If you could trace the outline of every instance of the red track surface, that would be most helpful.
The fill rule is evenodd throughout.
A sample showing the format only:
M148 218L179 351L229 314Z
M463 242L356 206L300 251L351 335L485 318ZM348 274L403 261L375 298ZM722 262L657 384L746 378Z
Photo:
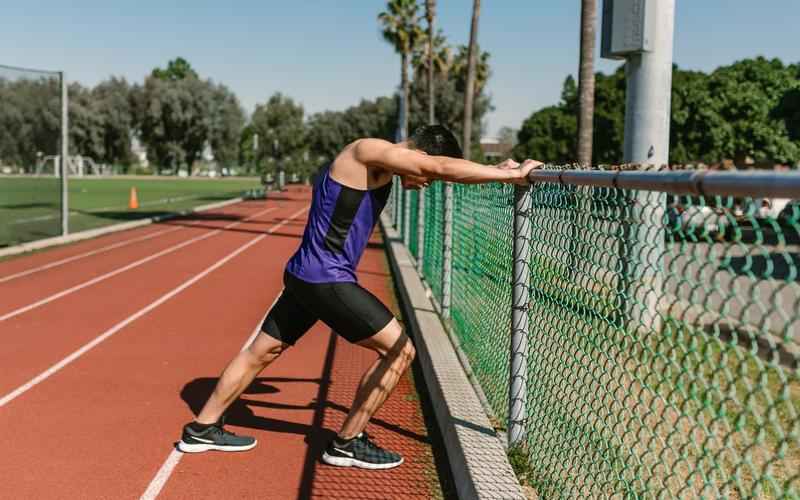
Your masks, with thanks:
M237 225L0 322L0 443L4 452L0 458L0 498L139 498L158 478L165 479L159 498L429 498L439 494L427 436L412 383L407 376L368 428L378 442L403 453L407 463L391 471L366 471L334 468L318 462L321 450L343 419L360 376L375 356L338 338L320 323L262 375L230 412L228 423L236 432L256 435L260 445L252 451L239 454L170 455L181 427L204 402L223 366L243 345L281 289L282 266L300 243L309 191L294 190L281 199L265 202L247 202L193 218L125 232L0 263L0 316L120 268L185 241L240 221ZM377 245L367 250L358 273L363 284L391 304L390 282L383 251ZM4 282L3 277L147 235L156 235ZM120 328L119 324L217 263L218 267ZM56 371L52 367L105 332L111 336L74 356ZM259 240L219 266L220 260L260 236ZM162 466L168 458L180 460L174 468ZM45 374L36 385L28 384L39 374ZM159 234L171 226L187 226Z

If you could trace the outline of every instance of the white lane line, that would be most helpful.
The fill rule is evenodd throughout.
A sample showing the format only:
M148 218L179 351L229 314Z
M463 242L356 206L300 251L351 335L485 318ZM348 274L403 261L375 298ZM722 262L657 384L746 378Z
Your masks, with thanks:
M202 234L146 257L133 262L127 265L94 278L85 282L51 295L33 303L11 311L1 316L0 317L0 322L4 321L39 307L70 294L103 281L165 255L172 253L179 249L197 242L211 237L221 233L225 230L229 229L271 211L277 210L277 207L272 207L245 218L243 220L228 224L222 228Z
M4 406L70 364L81 356L131 323L148 313L226 263L241 253L301 214L308 210L308 206L276 225L266 233L259 236L242 245L206 269L164 295L150 304L109 329L77 350L67 356L15 390L0 398L0 409Z
M84 258L102 253L134 243L144 241L162 235L177 231L186 227L193 227L190 223L182 227L175 227L161 231L148 234L143 236L120 242L103 247L84 253L46 264L41 266L16 273L8 276L0 277L0 283L2 283L42 271Z
M161 491L180 461L184 454L175 448L172 450L140 498L140 500L153 500L157 498ZM242 346L241 351L247 348L256 337L260 331L261 326L267 315L280 297L280 292L275 298L262 319L256 326L252 333Z
M90 251L59 260L50 263L13 274L2 277L0 277L0 284L5 282L56 267L84 258L106 252L138 242L144 241L150 239L182 229L184 227L174 227L169 229L163 230L127 240L103 247Z

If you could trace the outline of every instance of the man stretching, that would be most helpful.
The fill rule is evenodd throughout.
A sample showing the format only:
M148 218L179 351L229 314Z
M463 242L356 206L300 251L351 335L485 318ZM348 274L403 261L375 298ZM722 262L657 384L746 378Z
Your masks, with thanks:
M389 310L374 296L358 284L355 270L389 196L394 175L399 175L405 188L417 189L437 179L468 184L499 182L526 184L529 171L541 163L529 160L521 165L509 160L492 169L463 159L457 140L444 126L423 126L409 140L397 144L377 139L360 139L350 144L318 175L313 190L310 212L300 248L288 262L283 278L285 288L261 327L261 334L226 367L209 399L194 421L184 427L179 449L185 452L200 452L209 450L238 451L252 449L256 444L256 438L236 435L223 429L222 415L259 373L299 339L319 320L350 342L377 352L377 359L362 377L350 410L339 432L324 452L321 460L331 465L381 469L396 467L404 461L399 454L383 449L372 442L365 431L368 422L393 390L416 355L413 345Z

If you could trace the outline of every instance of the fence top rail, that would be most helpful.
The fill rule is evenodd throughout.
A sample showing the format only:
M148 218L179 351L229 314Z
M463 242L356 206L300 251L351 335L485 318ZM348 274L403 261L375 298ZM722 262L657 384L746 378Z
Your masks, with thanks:
M21 67L12 66L8 65L0 64L0 72L5 71L11 71L23 73L35 73L44 75L55 76L59 76L61 73L61 71L47 70L38 69Z
M658 172L623 171L557 170L535 170L530 173L528 178L531 183L557 183L563 185L590 186L661 192L679 195L686 195L785 198L796 199L800 198L800 172L719 172L703 170L693 171Z

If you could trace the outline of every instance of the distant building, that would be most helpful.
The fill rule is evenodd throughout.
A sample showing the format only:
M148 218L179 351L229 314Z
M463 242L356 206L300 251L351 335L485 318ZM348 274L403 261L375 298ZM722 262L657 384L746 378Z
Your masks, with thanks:
M507 143L501 143L498 139L492 138L485 138L481 140L480 148L487 161L501 161L510 157L513 148L513 144Z

